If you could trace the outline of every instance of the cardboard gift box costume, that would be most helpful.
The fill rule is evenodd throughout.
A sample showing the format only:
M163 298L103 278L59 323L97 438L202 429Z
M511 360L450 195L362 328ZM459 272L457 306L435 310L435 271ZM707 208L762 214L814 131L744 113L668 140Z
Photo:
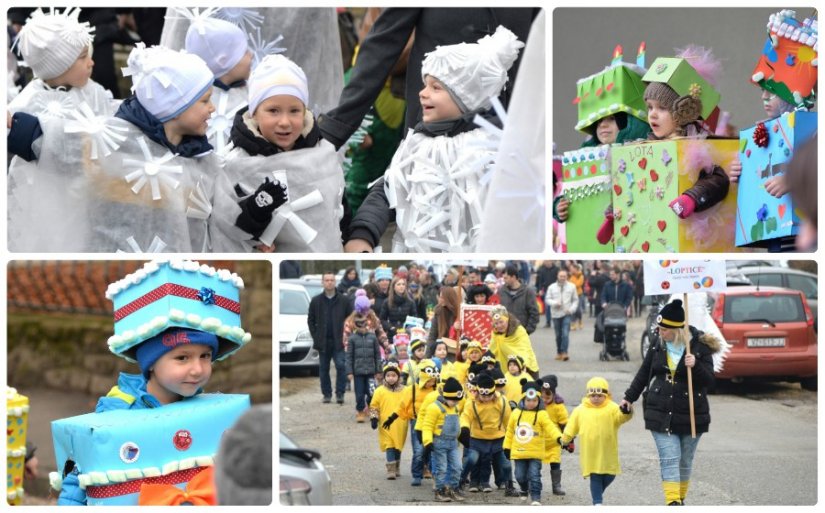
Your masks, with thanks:
M52 432L58 469L67 468L67 462L73 462L78 471L79 487L85 491L88 505L215 504L211 471L223 432L233 424L249 406L249 396L226 394L200 394L156 408L112 410L59 420L52 422ZM105 294L114 304L114 334L107 342L112 353L135 362L138 345L169 328L177 327L214 333L218 338L218 350L213 360L224 360L251 340L251 335L241 328L239 292L244 286L242 278L227 270L218 270L194 261L158 260L146 264L140 269L109 286ZM64 476L54 472L49 476L53 487L59 489Z
M7 500L10 505L21 505L24 494L23 480L25 471L26 443L28 424L29 402L28 397L21 395L13 388L7 388L6 392L7 398Z

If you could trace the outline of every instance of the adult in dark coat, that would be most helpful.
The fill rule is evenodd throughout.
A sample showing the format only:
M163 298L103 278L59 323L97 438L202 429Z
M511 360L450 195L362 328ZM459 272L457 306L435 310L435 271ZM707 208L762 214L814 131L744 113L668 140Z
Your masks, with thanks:
M504 278L504 285L499 291L501 305L505 306L510 314L518 319L524 327L528 334L533 333L538 325L540 317L536 300L536 294L534 289L520 280L518 271L514 266L510 265L505 269Z
M712 355L721 349L721 341L690 326L690 355L686 353L685 316L681 300L675 300L662 309L658 318L660 341L650 347L641 366L625 394L620 406L626 409L644 393L643 405L645 428L651 431L658 450L665 501L667 505L682 505L687 494L694 455L701 434L708 431L711 418L707 392L714 382L713 360ZM692 377L696 438L691 437L687 375L688 368L692 369Z
M324 403L330 403L332 394L332 388L330 376L330 361L334 362L336 370L336 381L335 392L337 404L343 404L347 381L346 366L346 356L343 340L344 322L353 310L352 302L345 296L336 291L334 273L328 272L322 275L323 292L312 298L310 302L307 321L310 333L313 339L313 348L319 352L319 374Z
M557 276L560 269L556 264L555 261L545 260L539 268L536 273L535 288L538 296L544 298L549 287L551 285L557 281ZM545 311L546 323L545 327L552 327L550 308L546 306Z
M417 305L407 293L406 279L396 276L392 281L390 286L387 300L382 303L378 315L384 329L387 333L387 336L392 340L398 329L403 327L407 317L418 317L418 311Z
M603 309L608 303L618 303L627 308L631 305L633 298L633 289L629 283L621 279L620 271L616 268L610 270L609 275L610 280L603 287L601 295L601 305Z

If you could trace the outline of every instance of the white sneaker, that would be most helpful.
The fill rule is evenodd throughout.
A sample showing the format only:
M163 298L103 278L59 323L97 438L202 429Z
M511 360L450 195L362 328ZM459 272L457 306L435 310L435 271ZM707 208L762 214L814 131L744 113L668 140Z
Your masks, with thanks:
M538 501L532 501L531 504L531 506L541 506L541 503Z
M523 495L519 498L523 501L526 501L527 500L527 496Z
M484 485L483 490L483 492L488 493L490 493L494 490L488 485Z

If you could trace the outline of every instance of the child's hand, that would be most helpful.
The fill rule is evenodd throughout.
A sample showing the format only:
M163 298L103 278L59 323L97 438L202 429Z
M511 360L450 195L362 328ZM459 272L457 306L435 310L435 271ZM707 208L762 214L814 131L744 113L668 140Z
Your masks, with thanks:
M344 252L351 253L373 253L374 249L366 240L360 239L352 239L347 242L344 246Z
M734 183L738 182L740 176L742 172L742 165L740 160L737 156L731 163L730 168L729 179L730 177L730 182Z
M347 377L349 381L352 381L354 377L353 374L348 374Z
M371 427L374 430L376 430L378 426L378 418L374 417L370 419Z
M556 212L558 218L563 222L567 222L569 215L569 208L570 202L566 198L562 198L557 205Z
M359 149L364 150L371 148L373 145L373 139L370 134L366 134L362 142L359 147Z
M764 185L767 192L772 196L776 198L780 198L786 194L789 189L786 182L784 175L780 175L772 177L766 181Z
M9 129L9 131L12 127L12 116L10 112L8 110L7 112L7 129Z
M259 252L264 253L274 253L276 248L274 244L270 245L262 244L260 244L256 246L255 245L254 249Z
M691 368L695 367L695 355L691 354L686 354L685 357L685 363L686 367Z
M684 194L683 194L669 203L669 207L676 213L679 218L685 219L691 216L695 209L696 205L695 201L690 197Z
M394 421L398 418L398 414L397 413L393 413L382 425L383 429L389 430Z
M575 449L575 445L574 440L576 439L574 439L570 441L570 442L563 446L565 450L570 453L574 453Z
M620 411L625 414L629 414L632 410L632 404L626 400L624 398L619 405Z

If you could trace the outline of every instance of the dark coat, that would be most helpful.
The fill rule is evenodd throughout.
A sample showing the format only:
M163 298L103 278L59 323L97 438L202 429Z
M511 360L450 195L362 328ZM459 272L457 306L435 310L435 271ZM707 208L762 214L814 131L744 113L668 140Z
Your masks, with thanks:
M440 46L462 43L474 43L483 36L494 33L498 25L503 25L514 33L520 41L526 42L533 22L540 9L536 8L388 8L380 15L360 47L357 61L348 84L342 91L338 106L329 112L319 116L319 123L325 139L340 148L356 130L378 96L390 71L395 65L413 32L415 36L408 60L406 75L406 129L414 127L421 117L418 94L422 87L421 68L425 55ZM521 53L508 73L508 85L499 97L503 105L507 107L521 58Z
M528 334L533 333L537 327L539 322L540 316L539 316L535 290L522 282L522 286L514 291L505 286L501 288L499 292L500 298L500 303L507 308L508 312L519 320L524 327Z
M399 296L394 296L394 303L391 307L388 299L382 303L378 315L384 329L387 333L389 337L393 337L397 329L403 327L408 316L413 317L418 317L418 311L416 303L409 297L405 295Z
M327 315L325 294L322 292L311 299L309 307L307 323L313 340L313 349L323 352L343 350L343 336L344 322L353 310L352 302L346 297L336 292L333 301L331 316ZM333 340L327 340L327 325L332 322Z
M644 406L645 429L661 433L690 434L690 429L687 372L683 355L678 364L673 379L667 364L667 351L663 341L651 346L643 362L631 384L624 394L624 399L631 403L635 402L646 388L648 392ZM696 433L707 433L710 420L709 404L706 390L714 384L713 362L712 355L720 349L722 343L714 337L703 333L691 325L691 353L697 358L692 373L693 395Z
M626 308L633 302L633 288L626 282L620 280L618 284L614 283L611 279L607 281L602 289L600 300L601 303L618 303L622 305Z
M545 294L548 287L557 281L557 276L560 269L557 265L553 264L550 268L543 265L539 266L536 275L535 287L536 291L543 296Z
M709 174L704 170L700 172L699 177L692 187L688 189L683 193L693 199L696 203L695 212L701 212L710 208L720 202L724 200L729 190L730 180L728 176L722 168L715 165Z
M363 334L355 332L350 334L346 351L346 373L356 375L373 375L381 371L381 359L378 339L374 333L369 331Z

